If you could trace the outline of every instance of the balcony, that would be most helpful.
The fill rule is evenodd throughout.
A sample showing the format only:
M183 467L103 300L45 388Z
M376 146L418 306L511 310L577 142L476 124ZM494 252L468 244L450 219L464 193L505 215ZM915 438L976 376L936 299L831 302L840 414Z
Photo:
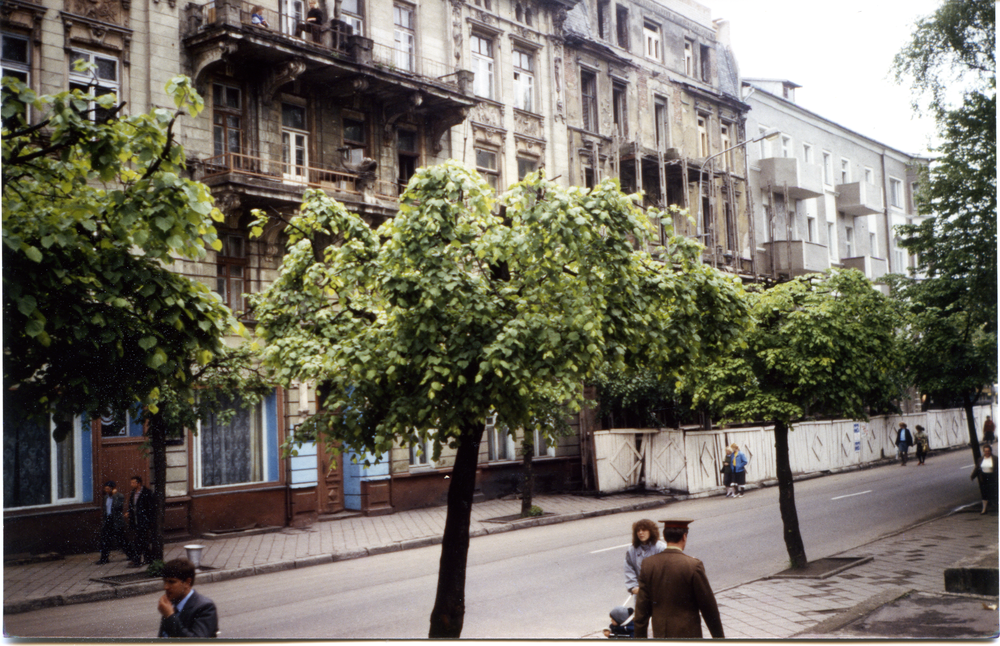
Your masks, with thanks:
M773 264L773 272L793 276L824 271L830 267L829 251L827 246L800 240L776 241L763 244L769 258ZM764 269L771 269L766 264Z
M836 199L837 210L851 216L861 216L875 214L882 211L881 199L878 188L863 181L837 185L838 195Z
M879 279L888 273L888 265L886 260L869 256L862 256L858 257L846 258L841 259L841 265L846 269L857 269L866 275L870 280L875 281Z
M823 196L822 171L820 166L813 164L800 163L798 159L791 157L773 157L760 160L760 181L762 187L768 187L776 193L785 194L786 188L788 199L808 199Z

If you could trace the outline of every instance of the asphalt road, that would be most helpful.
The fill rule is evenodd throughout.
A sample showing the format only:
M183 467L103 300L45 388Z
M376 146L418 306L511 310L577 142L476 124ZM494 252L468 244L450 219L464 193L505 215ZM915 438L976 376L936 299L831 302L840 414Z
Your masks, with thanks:
M608 611L626 598L622 569L632 521L646 516L658 520L669 516L694 518L686 552L703 560L713 588L719 591L787 568L775 487L751 492L741 499L709 498L676 503L661 510L614 515L476 538L471 541L464 638L579 638L606 626ZM199 586L219 606L221 637L237 639L415 639L426 638L441 548L437 546ZM838 553L978 499L978 490L968 480L972 462L967 450L932 456L925 467L896 465L797 482L795 489L798 514L808 557L814 559ZM42 610L4 617L7 636L36 637L140 638L153 636L158 624L155 594L132 598Z

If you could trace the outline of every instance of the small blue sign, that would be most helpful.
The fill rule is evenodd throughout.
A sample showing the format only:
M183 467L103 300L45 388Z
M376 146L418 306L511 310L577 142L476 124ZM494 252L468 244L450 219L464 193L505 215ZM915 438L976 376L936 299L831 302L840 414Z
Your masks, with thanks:
M861 423L854 423L854 445L856 453L860 453L861 449Z

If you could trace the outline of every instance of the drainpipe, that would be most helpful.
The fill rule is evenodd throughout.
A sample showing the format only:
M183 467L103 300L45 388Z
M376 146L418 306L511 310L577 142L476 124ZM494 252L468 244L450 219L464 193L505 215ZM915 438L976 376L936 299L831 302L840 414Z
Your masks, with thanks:
M882 194L883 204L883 214L885 219L887 258L887 273L893 273L893 239L890 222L887 185L888 179L886 169L885 150L883 147L880 157L883 180Z

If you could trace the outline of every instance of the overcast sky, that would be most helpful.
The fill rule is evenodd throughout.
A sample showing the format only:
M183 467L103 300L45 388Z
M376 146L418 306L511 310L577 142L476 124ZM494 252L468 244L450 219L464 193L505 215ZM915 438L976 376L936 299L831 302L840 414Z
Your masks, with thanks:
M910 87L895 84L891 70L894 55L908 43L916 19L933 14L942 0L698 0L710 8L713 19L727 19L730 24L732 46L743 77L789 80L803 86L795 91L798 104L838 124L907 153L924 154L935 130L932 119L916 116L910 108Z

